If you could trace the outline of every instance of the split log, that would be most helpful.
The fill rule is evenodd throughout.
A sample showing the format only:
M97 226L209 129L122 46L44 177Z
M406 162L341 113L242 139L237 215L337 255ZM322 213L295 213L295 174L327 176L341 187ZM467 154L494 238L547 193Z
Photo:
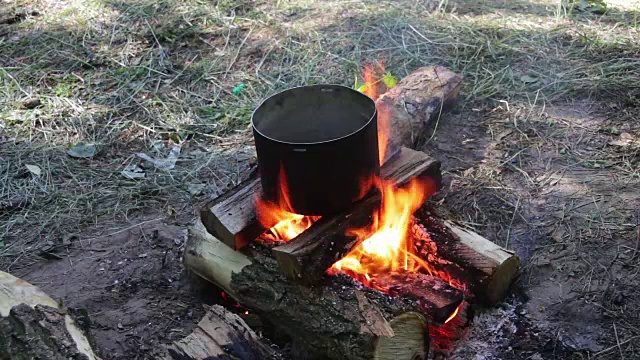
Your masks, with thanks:
M223 307L215 304L208 311L191 334L167 347L166 353L158 357L167 360L196 360L216 358L225 359L277 359L281 358L277 352L267 344L237 315L230 312Z
M83 359L94 360L98 358L92 349L92 345L87 335L87 328L81 329L64 308L60 308L58 303L36 287L5 272L0 272L0 359L50 359L54 360ZM89 319L83 319L86 326Z
M255 171L250 178L206 206L201 211L201 220L208 231L230 247L237 249L247 245L266 230L257 220L255 210L255 196L262 191L258 176ZM402 148L384 164L381 170L381 178L399 184L405 183L414 177L420 177L429 182L435 191L441 184L440 162L430 157L424 153L406 148Z
M412 228L412 234L417 240L417 253L438 271L442 271L458 281L466 285L469 292L475 296L477 301L486 305L493 305L501 301L507 294L509 288L516 276L520 266L520 258L512 251L501 247L473 231L463 227L451 220L443 219L433 211L423 206L415 215L417 221Z
M438 66L426 66L418 69L405 77L395 86L379 97L377 101L377 106L379 110L379 128L390 130L389 142L398 146L413 148L424 138L426 129L430 122L452 107L459 99L462 76L444 67Z
M322 278L329 267L352 250L358 243L356 238L345 235L348 229L364 228L372 224L372 216L380 207L380 195L376 195L356 203L346 211L335 216L321 218L302 234L283 245L274 248L273 253L280 265L282 272L289 278L307 284L313 284ZM423 182L428 196L432 195L439 188L441 180L439 169L439 164L424 153L406 148L403 148L400 152L386 163L381 170L381 178L390 180L399 186L404 185L412 179L418 179Z
M232 189L210 203L201 209L201 219L207 230L233 249L242 248L251 242L266 230L257 220L255 208L255 198L257 194L261 194L262 190L260 180L256 170L247 179Z
M378 359L383 360L424 359L428 351L428 336L427 323L421 309L414 301L390 296L378 291L363 287L346 276L331 277L321 286L314 288L303 287L289 281L280 273L277 263L268 254L268 249L259 250L261 245L248 246L244 251L251 251L252 258L233 250L207 232L201 223L191 228L184 255L185 266L201 277L217 285L239 302L297 342L304 345L314 358L341 359Z

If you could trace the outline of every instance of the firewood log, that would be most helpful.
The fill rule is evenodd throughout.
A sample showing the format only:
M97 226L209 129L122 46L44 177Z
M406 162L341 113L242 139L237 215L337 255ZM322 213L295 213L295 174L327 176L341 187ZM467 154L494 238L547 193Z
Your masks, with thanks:
M163 353L155 357L165 360L196 360L217 358L224 359L278 359L282 357L258 336L239 316L230 312L220 305L213 305L190 335L166 348Z
M86 329L81 329L65 309L61 308L57 302L36 287L5 272L0 272L0 359L49 359L53 360L84 359L93 360L100 359L95 355L90 341L86 334Z
M297 342L304 345L314 358L339 359L376 359L385 360L424 359L428 351L428 337L427 322L421 308L412 300L389 296L376 290L363 287L345 276L332 277L325 283L315 288L303 287L289 281L280 273L277 263L269 255L268 249L259 250L259 246L248 247L242 250L252 252L252 257L233 250L207 232L202 224L198 223L191 228L184 255L185 266L196 274L218 286L239 302Z
M413 148L426 136L425 132L430 122L452 107L459 99L462 76L446 68L439 66L425 66L414 71L398 82L398 84L379 97L377 101L377 107L379 111L379 128L390 130L389 143L398 146Z
M494 305L504 299L511 284L517 275L520 265L520 258L512 251L503 248L475 232L458 224L454 221L446 218L442 209L437 211L430 206L422 206L415 215L416 222L411 228L412 235L417 239L417 252L436 270L442 271L467 286L469 292L475 295L477 302L487 305Z
M209 232L213 234L230 247L235 249L244 247L266 230L258 221L256 216L255 201L256 195L262 193L262 188L258 174L255 170L247 179L220 197L212 201L201 209L201 220Z

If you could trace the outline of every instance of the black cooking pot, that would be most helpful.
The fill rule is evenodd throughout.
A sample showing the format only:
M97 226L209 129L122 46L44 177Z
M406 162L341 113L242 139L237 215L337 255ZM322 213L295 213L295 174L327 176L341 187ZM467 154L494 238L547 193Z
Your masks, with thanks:
M283 189L288 189L291 211L298 214L311 215L325 215L339 212L364 196L362 185L363 181L379 174L380 168L378 154L376 103L366 95L347 87L336 85L314 85L289 89L272 96L264 101L252 114L252 122L264 200L276 202L283 197ZM279 178L281 173L284 177L284 183Z

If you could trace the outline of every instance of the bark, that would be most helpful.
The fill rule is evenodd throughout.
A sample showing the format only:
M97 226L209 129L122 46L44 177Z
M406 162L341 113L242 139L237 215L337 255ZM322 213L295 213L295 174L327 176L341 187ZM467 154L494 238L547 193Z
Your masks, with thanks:
M228 311L223 306L213 305L190 335L179 341L167 347L166 352L160 357L165 360L189 360L212 359L228 360L237 359L281 359L280 355L266 342L262 339L238 316Z
M520 265L520 259L514 252L501 247L473 231L462 226L451 220L446 218L425 206L416 213L416 222L412 228L412 234L416 239L417 253L431 265L435 271L441 271L459 282L464 284L468 291L473 294L478 302L487 305L493 305L503 300L518 272Z
M94 354L88 333L88 318L80 312L73 313L75 318L82 321L77 323L66 309L62 309L54 300L34 286L7 273L0 272L0 359L40 359L63 360L72 359L85 360L95 360L99 358ZM85 324L82 328L77 324Z
M346 276L331 277L317 287L304 287L289 281L281 273L276 262L269 255L269 250L256 245L243 250L252 252L251 257L231 249L208 233L201 224L191 229L184 256L185 267L217 285L239 302L297 342L304 345L314 358L343 359L423 359L428 350L428 336L427 323L420 307L415 301L390 296L378 291L363 287Z
M405 146L414 149L426 135L426 129L430 122L440 117L442 113L451 108L459 99L462 76L446 68L439 66L426 66L418 69L404 78L394 87L390 89L377 100L377 105L380 114L379 127L390 129L390 143L397 146ZM387 118L385 124L385 113Z

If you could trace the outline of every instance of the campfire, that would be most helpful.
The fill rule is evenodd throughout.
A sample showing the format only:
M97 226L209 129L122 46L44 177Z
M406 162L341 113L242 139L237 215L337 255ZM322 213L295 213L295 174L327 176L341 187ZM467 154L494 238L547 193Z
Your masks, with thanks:
M274 242L285 242L294 238L309 228L314 222L320 218L319 216L306 216L294 213L291 203L285 175L283 167L279 169L279 177L280 193L282 196L278 198L276 202L264 201L260 195L256 193L256 213L261 224L275 224L259 238L264 241Z
M390 89L382 78L389 77L381 64L366 67L360 88L369 98L361 98L351 90L336 86L305 87L278 94L264 102L253 115L260 171L202 210L203 227L194 230L185 250L185 264L192 271L217 285L241 306L282 331L310 352L325 358L340 359L423 359L437 353L446 354L454 347L471 320L471 306L495 304L504 298L519 266L517 256L444 216L425 202L441 185L440 163L427 155L406 146L433 115L441 113L446 104L456 98L461 78L444 68L424 68L409 76ZM303 126L312 126L323 110L342 118L328 130L318 126L311 135ZM280 117L287 126L275 125ZM378 99L372 108L369 104L370 99Z

